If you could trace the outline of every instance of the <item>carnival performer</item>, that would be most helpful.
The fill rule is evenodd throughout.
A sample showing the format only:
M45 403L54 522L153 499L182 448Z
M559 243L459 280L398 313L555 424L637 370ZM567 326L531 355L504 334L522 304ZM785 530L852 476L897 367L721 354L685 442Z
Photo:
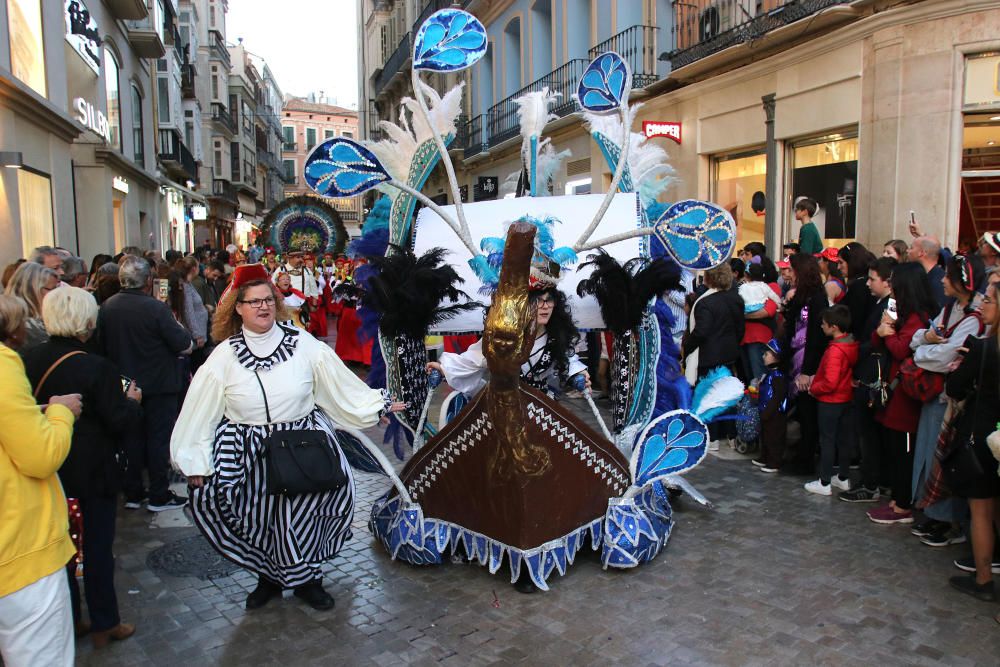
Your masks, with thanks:
M358 298L348 290L342 290L337 311L338 316L337 333L335 348L337 355L345 361L351 361L366 365L371 365L373 340L362 341L359 335L361 321L357 313L358 303ZM351 285L355 282L352 276L347 276L342 284Z
M291 275L280 270L274 278L274 282L283 299L285 306L289 312L291 321L300 328L306 329L310 320L310 310L308 305L309 301L301 291L293 287Z
M541 283L540 288L531 290L531 305L536 311L535 339L532 350L527 361L521 366L521 380L553 398L559 386L568 382L571 377L583 373L587 389L592 385L586 365L581 362L575 351L579 333L573 321L565 295L552 284ZM439 370L452 388L471 398L488 384L487 361L482 350L482 339L460 354L444 352L440 362L428 362L427 371Z
M291 278L291 284L308 298L312 298L318 296L319 292L315 279L311 271L305 269L304 264L304 253L300 251L292 251L287 254L287 262L283 266L279 261L279 269L272 273L272 278L277 278L277 274L280 272L288 273Z
M333 423L360 429L374 426L385 412L401 412L405 405L389 401L382 391L369 389L326 345L302 331L281 322L289 316L282 297L260 264L239 268L228 291L221 300L213 322L213 337L221 342L195 375L170 440L173 464L189 479L193 519L212 545L227 558L258 574L258 586L246 598L246 609L260 608L287 587L316 610L332 609L335 600L322 588L320 563L335 557L349 536L354 506L354 482L344 455L336 440ZM324 432L346 482L331 491L293 495L269 494L266 486L269 464L262 442L271 432L308 430Z
M310 309L310 317L308 331L318 338L324 338L328 335L327 326L327 307L325 297L327 286L326 280L320 267L316 267L316 259L314 253L306 253L304 260L304 271L309 273L317 283L317 295L309 299Z

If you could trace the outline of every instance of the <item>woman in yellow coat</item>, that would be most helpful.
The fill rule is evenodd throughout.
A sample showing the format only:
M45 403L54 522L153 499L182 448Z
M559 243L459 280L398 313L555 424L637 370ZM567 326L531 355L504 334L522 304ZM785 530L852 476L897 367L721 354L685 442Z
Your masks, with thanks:
M0 393L5 399L4 409L0 411L0 654L6 667L72 665L74 656L73 632L69 590L66 583L65 566L76 551L68 532L67 503L56 473L69 452L74 421L81 411L81 395L53 396L42 412L35 401L20 358L14 350L24 338L28 307L17 297L0 296Z

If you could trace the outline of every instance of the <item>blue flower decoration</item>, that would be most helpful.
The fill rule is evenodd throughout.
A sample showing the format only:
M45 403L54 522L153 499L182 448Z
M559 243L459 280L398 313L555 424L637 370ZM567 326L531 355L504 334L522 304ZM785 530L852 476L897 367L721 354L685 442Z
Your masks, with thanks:
M631 73L627 64L618 54L612 51L601 54L590 63L582 76L578 87L577 96L580 104L584 109L594 112L605 112L618 108L627 97L631 86Z
M304 169L305 179L310 188L322 196L333 197L350 197L364 192L391 178L375 156L370 151L354 141L342 138L333 138L317 146L307 159Z
M633 454L631 464L634 485L642 486L654 479L684 471L699 463L706 455L709 436L707 428L700 419L688 411L678 410L663 415L652 422L641 435L641 443Z
M443 9L431 15L420 27L414 40L413 68L419 70L428 70L442 72L453 72L468 68L474 64L485 54L488 42L485 28L480 21L467 12L456 9Z
M710 203L693 200L682 200L671 205L660 217L655 224L655 235L679 264L691 270L705 270L719 265L731 258L736 242L736 223L728 211Z

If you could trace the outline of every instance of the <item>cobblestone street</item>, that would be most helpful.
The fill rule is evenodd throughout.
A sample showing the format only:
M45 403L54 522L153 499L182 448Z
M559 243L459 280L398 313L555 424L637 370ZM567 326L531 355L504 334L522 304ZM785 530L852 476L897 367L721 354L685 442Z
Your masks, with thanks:
M674 503L676 527L666 549L653 563L633 571L602 571L595 553L583 550L565 577L551 579L552 591L525 596L477 565L457 564L419 568L391 561L366 527L371 501L389 487L384 478L356 473L358 500L353 537L337 559L326 566L326 586L338 601L333 612L315 612L290 595L250 614L242 608L246 594L256 583L254 575L217 560L207 577L171 575L171 558L158 557L151 568L146 559L164 545L202 546L204 561L208 547L180 513L123 512L117 541L118 585L123 619L139 626L135 637L93 655L87 642L79 642L79 663L99 665L173 665L190 662L230 665L558 664L839 665L856 661L884 665L995 665L1000 654L1000 628L994 620L1000 606L979 602L951 590L946 579L957 572L951 560L968 554L968 544L939 549L922 546L906 527L873 525L864 515L865 508L805 493L801 478L759 474L744 458L729 452L727 458L710 457L688 477L716 506L709 510L683 498Z

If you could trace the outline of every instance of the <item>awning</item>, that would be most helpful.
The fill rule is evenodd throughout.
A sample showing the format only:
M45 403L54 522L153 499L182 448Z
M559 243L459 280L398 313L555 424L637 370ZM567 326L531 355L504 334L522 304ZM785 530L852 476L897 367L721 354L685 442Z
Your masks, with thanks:
M190 189L165 177L161 177L165 186L173 188L182 192L196 202L207 206L207 200L205 196Z

